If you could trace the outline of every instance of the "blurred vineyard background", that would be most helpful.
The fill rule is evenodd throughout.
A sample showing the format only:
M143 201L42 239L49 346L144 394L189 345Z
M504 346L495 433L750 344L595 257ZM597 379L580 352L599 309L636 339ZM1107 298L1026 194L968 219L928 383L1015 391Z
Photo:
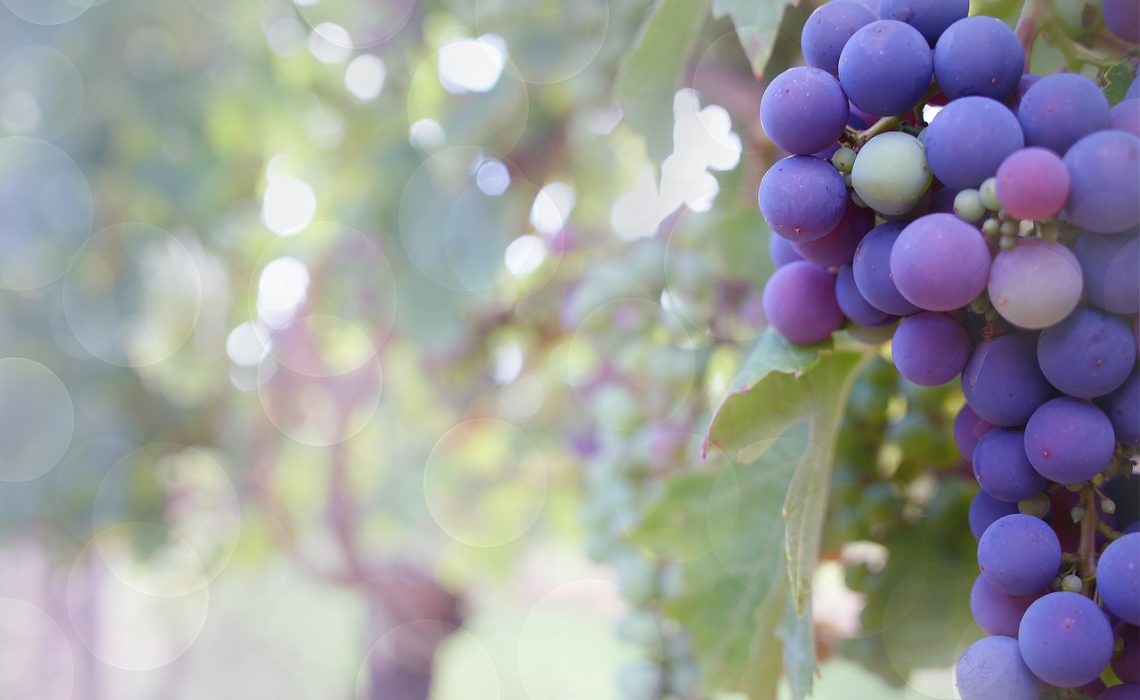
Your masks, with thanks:
M0 698L422 699L450 699L636 698L648 671L627 619L632 604L649 609L676 584L677 569L624 540L663 474L709 469L699 455L709 414L764 325L758 292L770 271L766 231L755 206L756 183L777 152L760 134L756 110L762 89L729 19L710 16L708 2L667 2L644 27L648 0L167 0L4 0L0 13L0 680ZM759 29L743 37L770 43L772 75L798 59L798 27L812 5L792 6L781 30L782 2L753 1ZM832 637L851 636L859 606L833 569L816 605ZM684 632L660 629L674 689L695 676ZM845 667L823 677L847 697L889 697L885 686ZM953 463L953 445L916 439L907 453ZM955 397L929 399L943 421ZM961 489L948 512L964 527Z

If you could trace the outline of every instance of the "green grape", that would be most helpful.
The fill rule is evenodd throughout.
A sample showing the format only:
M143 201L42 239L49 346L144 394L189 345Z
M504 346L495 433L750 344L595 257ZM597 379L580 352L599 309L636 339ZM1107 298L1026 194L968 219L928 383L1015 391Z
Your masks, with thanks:
M852 148L842 147L832 157L832 164L842 173L850 173L856 157L856 153Z
M992 177L983 182L979 188L979 192L982 204L989 210L996 212L1001 208L996 193L996 179Z
M885 215L901 215L914 209L930 185L933 176L926 160L924 146L914 137L901 132L888 132L874 137L860 150L852 169L852 186L861 199L877 211Z
M956 196L954 202L954 212L957 216L965 221L972 223L979 221L986 215L986 208L982 203L980 191L972 189L966 189L959 192Z

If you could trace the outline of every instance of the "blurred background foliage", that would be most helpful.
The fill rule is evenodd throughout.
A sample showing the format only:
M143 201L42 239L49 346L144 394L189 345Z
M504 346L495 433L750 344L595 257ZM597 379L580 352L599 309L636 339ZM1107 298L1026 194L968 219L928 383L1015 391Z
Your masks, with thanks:
M812 6L781 2L480 0L0 0L0 513L0 696L7 698L464 698L702 698L696 651L667 601L684 599L685 578L674 555L629 541L669 475L714 469L699 457L708 417L764 324L758 293L769 271L767 233L753 202L759 176L777 153L758 131L759 67L774 73L797 60L799 25ZM914 423L944 428L960 397L923 394L880 408L873 403L893 390L863 396L869 429L840 439L913 441L885 456L899 482L880 485L881 539L900 534L889 522L923 520L934 495L919 467L953 468L952 449ZM833 518L832 565L816 599L824 601L822 648L856 644L853 656L899 686L916 667L945 666L944 658L897 659L898 640L869 644L848 628L860 609L843 583L837 543L867 535L843 530L847 511ZM856 511L883 452L878 442L840 450L870 463L837 470L839 501ZM846 661L823 679L819 697L889 697L895 692ZM938 490L938 509L961 531L967 492ZM905 578L873 552L846 575ZM742 25L747 54L726 11L755 17ZM940 588L938 600L966 600Z

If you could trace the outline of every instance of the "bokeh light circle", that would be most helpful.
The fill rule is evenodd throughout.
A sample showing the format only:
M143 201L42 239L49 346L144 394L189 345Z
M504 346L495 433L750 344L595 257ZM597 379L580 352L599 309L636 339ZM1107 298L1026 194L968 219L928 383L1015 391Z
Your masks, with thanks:
M424 472L424 495L431 515L440 528L459 543L474 547L496 547L515 541L527 533L537 520L545 505L549 476L545 458L532 438L516 425L496 419L473 419L453 427L439 439L428 456Z
M91 237L66 272L63 287L63 307L69 328L77 341L93 356L109 364L124 367L148 367L170 358L191 338L198 324L203 299L202 276L192 251L178 238L155 226L138 222L125 222L102 229Z
M268 359L258 367L258 396L264 415L281 434L298 443L314 447L327 447L345 442L365 429L378 409L383 385L382 368L378 357L374 357L362 366L341 376L311 377Z
M475 0L475 27L478 32L502 33L511 49L515 68L524 81L534 84L551 84L571 79L585 71L597 58L606 42L611 16L611 2L584 3L565 0Z
M14 15L27 22L34 24L48 26L63 24L74 20L95 4L95 0L0 0Z
M0 358L0 462L0 482L24 482L41 476L56 466L68 451L75 429L75 412L71 395L62 381L52 370L33 360L15 357Z
M62 52L47 46L33 45L17 49L8 54L0 64L0 128L14 136L31 136L49 140L57 138L71 129L79 118L84 103L84 85L82 77L73 62Z
M417 6L417 0L387 0L380 2L373 0L292 0L297 14L313 31L321 36L323 40L346 49L362 49L376 46L389 40L401 31L412 16Z
M15 136L0 139L0 229L5 233L0 238L0 288L16 291L27 291L45 286L63 275L73 256L90 235L93 216L93 201L88 181L74 161L62 150L44 140Z

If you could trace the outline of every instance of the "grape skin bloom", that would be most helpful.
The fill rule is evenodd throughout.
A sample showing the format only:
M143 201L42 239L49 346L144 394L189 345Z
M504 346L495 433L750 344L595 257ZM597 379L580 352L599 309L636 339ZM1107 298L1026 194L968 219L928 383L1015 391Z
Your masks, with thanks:
M1008 156L1024 147L1024 137L1017 118L1001 103L985 97L966 97L951 102L936 115L926 130L925 144L927 160L935 177L946 186L956 190L976 188L993 175Z
M913 107L928 89L933 71L932 55L925 39L914 27L894 20L879 20L864 26L852 36L842 50L839 63L839 80L850 101L860 109L874 116L883 117L899 114Z
M1098 563L1097 574L1098 592L1106 607L1119 618L1133 625L1140 625L1140 533L1127 534L1112 542L1105 548Z
M842 325L844 317L835 299L835 277L825 269L808 262L793 262L779 268L769 280L764 289L762 301L765 314L773 327L792 342L806 344L823 341Z
M1068 172L1061 158L1051 151L1041 148L1031 147L1014 152L1003 161L996 174L996 194L1001 207L1016 219L1039 221L1052 218L1062 210L1069 196L1070 185Z
M971 346L970 339L964 328L950 316L941 313L925 312L903 319L896 330L892 342L892 357L899 372L906 379L922 386L939 386L952 380L960 374L969 357Z
M1075 143L1064 155L1064 161L1069 172L1071 185L1070 197L1065 212L1067 219L1076 226L1098 233L1117 233L1136 228L1140 223L1140 163L1140 138L1126 132L1109 130L1092 134Z
M1062 322L1046 329L1039 335L1037 350L1038 362L1047 379L1059 390L1070 396L1089 399L1109 394L1123 384L1129 375L1136 360L1136 343L1131 330L1119 319L1091 308L1079 308Z
M1020 622L1018 642L1024 660L1034 675L1047 683L1063 688L1075 688L1094 681L1110 663L1113 649L1113 634L1106 616L1093 601L1079 594L1061 591L1047 594L1030 605Z
M988 285L989 296L994 307L1003 318L1018 327L1032 330L1045 328L1059 323L1078 306L1083 288L1083 278L1079 262L1073 253L1063 245L1038 239L1026 239L1018 242L1015 248L1001 252L994 258Z
M1026 93L1018 106L1018 118L1028 145L1044 147L1062 155L1076 142L1087 135L1107 128L1109 124L1109 102L1095 83L1080 75L1069 73L1059 73L1039 79Z
M1043 689L1041 681L1034 676L1022 658L1017 639L1003 636L992 636L980 639L969 646L963 654L956 667L956 685L962 700L1039 700Z
M989 250L985 240L977 229L950 214L939 213L921 217L905 227L892 248L890 260L890 271L899 291L907 300L920 308L931 311L950 311L966 306L985 289L991 263Z
M1042 374L1036 361L1035 345L1032 340L1020 335L1005 335L982 341L976 346L962 375L962 387L968 404L980 418L994 425L1009 427L1024 425L1038 407L1053 395L1053 389Z
M801 47L806 63L834 75L838 74L839 59L844 45L857 30L877 19L874 13L865 6L852 0L833 0L817 8L808 19L804 26L801 36Z
M848 203L848 193L843 178L830 163L808 156L791 156L780 161L770 168L762 179L758 194L758 202L762 215L772 231L794 242L815 240L828 234L840 222Z
M945 94L952 99L975 95L997 98L1003 98L1016 87L1022 75L1025 62L1024 52L1014 31L997 18L983 15L977 15L959 20L945 30L935 46L933 59L934 73L938 84Z
M761 103L760 115L764 131L773 143L792 154L809 155L832 146L846 129L849 113L847 98L835 77L823 70L811 67L801 66L784 71L771 82L765 91Z
M978 546L978 564L983 576L990 585L1006 594L1021 596L1034 594L1049 585L1056 575L1062 560L1061 546L1056 534L1048 524L1033 516L1018 513L1005 516L992 523L983 533Z
M1093 478L1109 465L1116 443L1112 425L1105 413L1089 402L1069 397L1059 397L1046 402L1033 413L1025 429L1025 452L1036 471L1050 480L1063 484L1078 484Z

